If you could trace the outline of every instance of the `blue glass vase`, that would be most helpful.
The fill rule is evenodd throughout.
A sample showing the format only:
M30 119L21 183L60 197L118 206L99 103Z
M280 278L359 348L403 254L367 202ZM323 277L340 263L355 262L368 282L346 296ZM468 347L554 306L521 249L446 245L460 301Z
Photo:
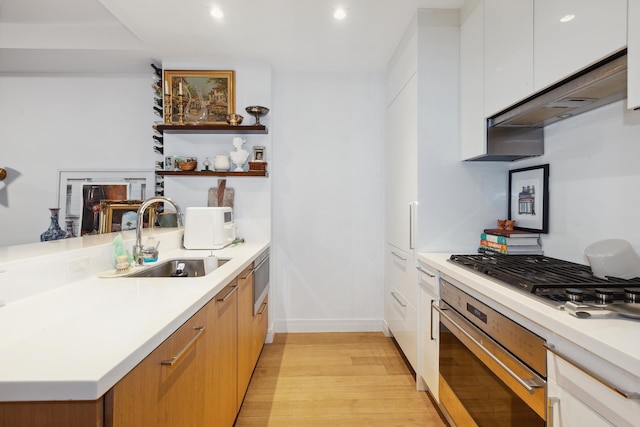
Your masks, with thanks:
M49 228L45 232L41 234L40 238L41 242L55 240L64 239L66 236L66 231L61 229L59 225L58 219L59 213L60 208L50 208L51 216L51 220Z

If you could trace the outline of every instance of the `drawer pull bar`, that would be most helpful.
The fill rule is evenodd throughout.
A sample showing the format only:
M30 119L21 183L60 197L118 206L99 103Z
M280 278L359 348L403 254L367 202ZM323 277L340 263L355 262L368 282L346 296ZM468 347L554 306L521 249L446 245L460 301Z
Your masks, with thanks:
M201 336L204 332L206 326L198 326L193 328L197 331L195 335L180 349L176 355L169 359L163 360L161 361L161 365L168 366L173 366L184 354L190 350L190 349L196 342Z
M406 304L405 304L396 296L395 292L391 292L391 294L398 303L404 308L406 308Z
M436 276L425 270L419 266L417 266L416 269L421 272L432 278L435 278Z
M260 309L257 314L260 315L262 315L266 309L267 308L267 304L269 303L265 302L261 305L261 309Z
M570 359L557 351L553 346L554 345L549 344L544 347L551 352L583 372L606 387L622 396L627 399L631 399L636 400L640 399L640 393L638 392L625 391L611 384L600 376L591 371L580 364Z
M244 277L240 277L239 279L241 280L245 280L253 274L255 270L253 267Z
M218 302L223 302L227 300L233 293L237 291L238 287L237 286L233 286L231 290L223 297L217 299Z
M407 259L403 257L396 253L396 252L393 251L390 253L399 259L403 261L407 261Z
M554 421L554 410L555 406L559 403L560 399L556 397L548 397L547 404L547 427L553 427Z

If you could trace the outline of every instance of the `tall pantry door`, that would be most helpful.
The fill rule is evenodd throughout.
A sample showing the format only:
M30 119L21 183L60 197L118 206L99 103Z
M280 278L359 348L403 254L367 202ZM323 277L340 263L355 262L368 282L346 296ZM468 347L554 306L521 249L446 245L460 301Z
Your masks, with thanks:
M389 104L387 114L387 142L385 146L385 193L387 242L407 252L412 252L410 233L415 232L412 228L411 220L415 213L415 209L411 205L417 198L417 100L418 96L417 77L414 73L405 86Z

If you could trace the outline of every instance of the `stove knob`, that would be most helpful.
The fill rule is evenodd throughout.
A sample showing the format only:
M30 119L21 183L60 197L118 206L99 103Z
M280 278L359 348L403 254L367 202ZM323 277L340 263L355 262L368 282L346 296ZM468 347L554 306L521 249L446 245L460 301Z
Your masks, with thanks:
M625 295L625 302L628 303L640 303L640 288L626 288L624 289Z
M575 302L582 302L583 300L583 294L584 294L582 290L574 288L567 288L566 290L565 288L565 293L568 300L568 301Z
M604 288L596 288L595 291L596 304L608 304L613 302L613 298L614 294L613 290Z

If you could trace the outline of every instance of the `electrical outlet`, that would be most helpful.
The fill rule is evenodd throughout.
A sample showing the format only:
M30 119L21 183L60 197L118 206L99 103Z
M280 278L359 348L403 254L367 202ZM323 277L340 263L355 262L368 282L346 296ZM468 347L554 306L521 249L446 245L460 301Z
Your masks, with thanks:
M84 277L89 274L90 260L88 256L77 258L69 261L67 267L67 275L69 280L76 280Z

